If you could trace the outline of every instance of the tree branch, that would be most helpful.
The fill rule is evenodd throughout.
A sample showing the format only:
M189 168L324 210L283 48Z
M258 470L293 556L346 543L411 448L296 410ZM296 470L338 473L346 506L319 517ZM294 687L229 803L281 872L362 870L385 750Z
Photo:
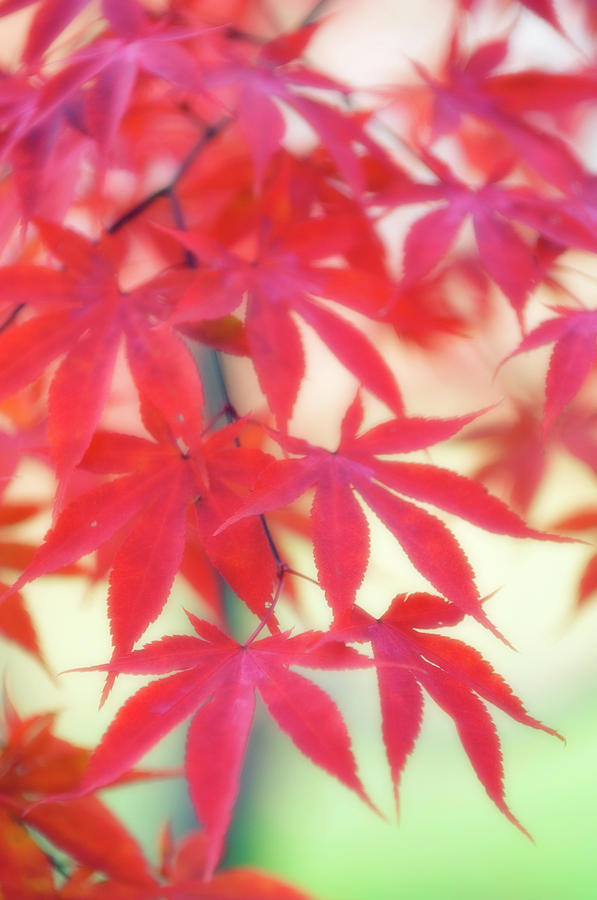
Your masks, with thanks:
M205 147L220 134L231 120L231 117L223 117L205 130L188 152L180 164L174 176L168 184L153 192L124 213L106 229L106 233L113 234L117 232L141 214L158 200L165 197L170 197L181 179Z

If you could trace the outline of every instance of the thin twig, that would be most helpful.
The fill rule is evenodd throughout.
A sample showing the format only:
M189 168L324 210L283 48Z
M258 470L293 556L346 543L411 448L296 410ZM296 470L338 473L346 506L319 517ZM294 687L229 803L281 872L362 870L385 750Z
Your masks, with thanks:
M123 214L106 229L107 234L114 234L124 227L151 206L159 199L168 195L170 188L168 186L159 189L146 197Z
M184 217L177 194L173 186L168 193L168 197L170 204L174 221L179 230L186 230L186 225ZM185 265L190 268L198 268L198 258L190 249L185 249Z
M274 597L267 609L265 614L261 619L257 626L246 641L244 645L246 647L250 645L257 637L261 632L273 614L279 598L280 596L283 580L286 573L288 571L286 567L282 566L278 572L278 581Z
M9 327L25 307L27 305L24 303L20 303L14 308L4 321L0 325L0 334Z
M325 7L329 5L329 0L319 0L314 6L310 13L301 21L300 27L305 27L311 24L318 19Z
M207 127L183 159L170 182L152 193L136 204L124 213L105 230L109 234L114 234L142 213L159 199L167 197L172 197L172 193L181 179L207 144L213 140L226 126L232 120L228 117L223 117L211 126Z
M236 417L233 405L231 404L226 383L223 372L220 359L217 351L213 351L213 359L215 372L219 390L227 416L229 422L234 421ZM259 517L267 540L277 565L278 570L285 566L272 535L264 515L262 513Z

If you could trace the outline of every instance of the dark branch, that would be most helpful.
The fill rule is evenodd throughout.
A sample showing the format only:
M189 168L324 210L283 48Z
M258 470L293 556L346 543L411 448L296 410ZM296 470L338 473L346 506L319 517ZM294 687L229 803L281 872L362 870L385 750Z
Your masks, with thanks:
M175 174L169 183L146 197L124 213L105 230L109 234L114 234L141 214L158 200L167 197L171 198L174 190L180 180L202 151L226 126L232 120L228 117L224 117L207 128L191 148L180 164Z
M0 334L9 327L25 307L26 303L20 303L14 308L4 321L0 325Z
M168 195L170 188L164 187L152 193L122 215L109 226L105 231L109 234L114 234L133 220L151 206L159 199Z
M213 350L212 354L215 376L222 405L226 413L229 422L234 421L236 418L234 407L231 403L218 352ZM279 572L286 569L286 565L283 561L271 533L264 515L262 513L259 517L267 540L276 563Z
M172 212L173 218L178 229L182 231L186 230L186 224L184 216L178 197L173 186L168 192L168 196ZM186 266L190 268L198 268L198 260L195 254L191 251L187 249L185 252L185 257L184 261Z
M329 0L319 0L314 6L310 13L303 20L301 23L301 28L311 24L318 19L322 12L324 11L325 7L329 5Z

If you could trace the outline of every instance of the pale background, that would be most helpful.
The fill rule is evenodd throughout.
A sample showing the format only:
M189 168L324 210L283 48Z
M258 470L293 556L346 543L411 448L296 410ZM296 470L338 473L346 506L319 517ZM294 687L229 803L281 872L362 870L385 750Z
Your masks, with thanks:
M364 783L390 821L381 821L339 784L311 765L262 717L255 734L231 842L231 861L263 865L332 900L419 898L589 900L597 895L594 842L597 819L597 787L594 775L597 756L597 603L573 617L573 587L592 548L513 540L485 535L455 521L450 523L471 558L484 594L504 585L488 605L488 613L520 652L513 653L472 623L458 633L482 650L523 699L531 714L565 734L567 745L515 723L497 711L494 716L502 739L509 803L536 840L533 846L489 802L460 746L452 722L429 704L421 736L403 778L401 823L396 825L381 738L373 675L347 672L321 679L345 712ZM316 38L308 57L339 77L370 86L411 75L407 57L432 62L450 16L449 2L355 1ZM104 585L88 591L82 581L48 578L26 589L48 659L55 671L109 658L108 630L103 605ZM403 351L395 366L411 412L438 415L468 412L498 398L505 385L492 381L492 361L512 349L512 322L505 315L499 347L487 348L486 380L470 379L479 362L456 346L433 364L415 351ZM5 646L9 688L22 712L60 709L59 730L67 738L90 745L96 742L126 695L142 681L123 677L102 712L97 710L101 675L62 675L54 683L20 654ZM328 445L334 442L340 409L349 401L355 385L305 329L312 369L292 427ZM147 789L136 787L108 794L147 846L152 849L158 824L168 815L183 829L190 816L182 782L164 782ZM395 593L424 586L391 537L375 527L372 564L359 601L380 612ZM563 513L597 498L594 484L577 464L560 458L552 468L550 481L532 511L533 524L544 525ZM571 50L554 33L529 15L518 38L530 64L566 64ZM186 628L180 605L194 606L183 585L148 637ZM241 410L257 403L245 374L232 365L227 369L234 396ZM463 470L475 461L458 446L432 450L429 460ZM41 474L31 465L19 471L12 496L35 495ZM179 731L150 757L153 764L176 761L184 738ZM315 625L326 621L317 590L305 589ZM12 35L23 17L1 24L3 53L13 53ZM535 353L531 363L542 377L547 356ZM312 558L305 552L302 569L313 575ZM460 376L454 378L454 359L459 361Z

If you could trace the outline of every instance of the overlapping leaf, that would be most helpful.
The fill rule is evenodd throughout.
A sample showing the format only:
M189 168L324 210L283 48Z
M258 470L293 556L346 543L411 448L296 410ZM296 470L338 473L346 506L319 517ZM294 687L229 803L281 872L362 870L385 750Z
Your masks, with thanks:
M586 309L577 310L564 307L553 307L558 315L543 322L525 336L517 347L504 362L517 355L550 344L554 344L550 359L545 388L545 430L549 429L555 420L575 397L592 370L597 356L597 311Z
M568 145L558 134L541 129L535 122L512 114L506 109L502 109L494 96L485 90L485 84L491 74L505 59L509 50L509 42L506 38L480 44L472 53L466 53L462 21L458 20L437 77L433 77L418 63L416 67L433 99L430 127L433 139L458 130L463 118L471 115L485 122L509 144L518 157L535 170L547 181L564 191L569 191L584 178L583 165Z
M186 422L163 420L156 415L152 423L155 427L156 441L121 434L99 433L84 460L85 467L100 474L121 473L118 477L83 494L65 508L26 569L11 590L16 591L30 581L79 559L119 533L118 546L112 561L108 607L113 644L117 657L128 651L162 609L183 558L189 514L210 559L254 613L262 616L276 577L276 567L262 524L258 521L239 523L231 533L213 538L214 530L236 510L242 498L270 457L258 450L238 448L234 442L240 426L230 426L203 440ZM173 434L174 426L182 429L188 443Z
M320 583L335 614L351 607L365 573L369 555L369 528L364 514L355 496L357 492L399 542L415 567L438 590L464 612L471 615L495 632L482 607L470 564L453 534L440 520L417 505L402 498L402 494L459 516L486 530L518 537L553 538L527 526L520 517L478 483L455 473L429 464L380 460L379 456L418 450L447 439L476 418L477 414L451 419L431 419L398 417L357 436L362 420L362 409L358 395L344 417L341 440L337 450L330 452L299 439L275 435L285 451L301 456L272 462L259 477L251 494L227 524L289 504L315 485L315 495L311 511L313 545Z
M56 846L76 858L79 863L120 878L129 878L147 886L151 881L149 867L138 844L102 802L94 796L74 797L63 803L49 801L30 808L32 802L57 793L69 793L78 782L89 760L89 752L53 735L54 715L43 715L22 719L7 700L3 743L0 753L0 813L2 820L0 827L1 857L13 832L14 845L22 848L17 855L0 867L0 887L7 890L5 878L24 891L25 881L17 879L23 872L22 859L37 861L38 849L26 826L31 826L40 832ZM25 895L7 893L8 897Z
M288 666L295 665L322 668L368 667L371 661L338 642L318 648L322 633L310 632L292 637L283 633L241 645L211 624L187 614L199 637L183 636L165 637L99 668L112 673L157 674L176 672L139 690L120 710L94 753L77 789L77 794L86 794L119 777L173 728L192 715L193 719L188 733L185 768L190 794L207 840L205 873L211 876L218 861L238 791L240 773L254 713L256 688L279 727L286 732L302 753L369 802L358 777L348 735L341 714L327 694L308 679L293 672Z
M29 30L27 43L23 51L23 61L29 65L35 64L55 39L88 4L90 0L43 0L37 9ZM143 7L135 0L102 0L102 12L112 27L118 32L129 37L137 32L144 19ZM4 0L0 5L0 17L31 5L35 0Z
M267 219L262 219L254 236L258 246L247 259L224 249L208 237L196 231L175 233L179 240L209 268L200 270L172 316L172 322L218 319L234 311L247 296L245 327L249 351L262 388L280 424L284 426L290 417L305 371L302 341L292 313L296 313L308 323L344 365L358 377L361 383L396 412L402 409L400 393L390 368L361 330L320 302L321 296L365 314L374 315L391 297L391 284L379 275L361 269L327 266L322 262L352 246L351 218L341 216L336 219L325 217L287 223L280 229L272 228Z
M382 730L397 802L400 778L408 757L413 749L421 727L423 711L423 689L454 721L463 747L488 795L513 824L527 833L510 811L505 800L500 745L495 726L480 698L493 704L521 723L557 736L556 732L529 716L518 698L478 651L459 640L439 634L428 633L428 629L457 624L462 617L462 611L443 598L425 593L396 595L383 617L376 619L357 606L346 612L330 635L349 641L371 642L375 660L382 714Z
M431 153L420 150L421 158L440 180L436 185L421 185L422 196L413 199L441 200L442 204L415 221L409 230L404 243L403 283L406 288L431 271L448 253L466 219L471 216L481 265L506 295L519 317L530 294L542 280L543 272L535 247L520 235L519 224L535 229L543 238L563 247L577 247L594 253L597 249L593 230L587 226L586 203L582 208L568 199L545 197L522 186L514 187L500 183L505 173L496 171L485 184L474 188L456 178L450 168ZM401 198L401 190L389 189L388 200Z
M131 877L98 881L94 872L79 868L61 888L60 897L64 900L159 900L237 900L313 900L312 895L308 895L285 882L254 869L236 868L218 871L210 878L205 877L206 840L202 832L192 832L175 844L168 828L161 842L161 863L153 885L138 883Z
M117 278L118 253L108 238L96 244L74 231L49 223L40 223L44 240L54 256L64 266L60 269L19 265L4 267L0 280L0 299L15 304L24 303L38 313L20 324L13 324L0 335L0 396L6 397L39 377L51 362L63 358L50 384L48 439L58 477L64 482L82 457L97 426L107 398L119 343L125 337L130 368L138 387L164 415L172 415L174 434L182 436L183 430L176 425L176 414L183 405L187 421L191 414L196 432L201 428L202 389L196 367L180 337L159 321L166 316L180 289L183 275L175 272L166 273L125 295L119 289Z

